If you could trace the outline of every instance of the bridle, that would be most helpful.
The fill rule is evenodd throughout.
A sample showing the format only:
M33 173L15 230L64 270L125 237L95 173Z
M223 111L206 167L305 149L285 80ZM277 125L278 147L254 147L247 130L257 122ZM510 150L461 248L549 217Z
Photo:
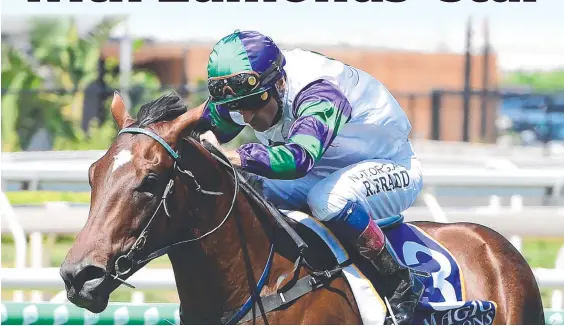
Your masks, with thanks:
M234 166L226 157L222 157L210 152L219 162L231 169L234 179L234 191L230 206L222 221L214 228L200 236L190 239L179 241L150 253L143 259L134 259L136 253L142 250L146 243L151 226L161 207L163 207L166 215L170 218L171 216L167 207L167 199L172 191L174 184L174 173L172 173L158 205L153 214L134 243L126 254L120 256L115 260L114 265L115 274L108 273L114 279L131 288L136 288L120 277L129 273L134 265L140 265L146 263L167 253L169 249L177 245L192 242L198 241L210 235L219 229L226 222L234 207L237 195L239 191L239 180ZM202 189L200 185L191 171L180 167L181 160L179 152L173 150L169 144L157 134L147 129L130 127L121 129L118 134L126 133L147 135L162 145L174 161L173 172L177 171L190 177L196 186L196 190L202 194L218 196L224 194L221 192L215 192ZM271 269L274 253L274 243L271 243L270 252L264 269L251 295L240 308L230 312L229 317L225 324L233 324L239 321L251 310L257 299L259 293L266 282ZM130 262L131 265L124 269L120 268L120 262Z
M173 172L162 195L159 203L153 214L136 240L127 253L118 257L114 263L115 275L110 275L115 279L132 288L135 288L120 277L128 274L134 265L140 265L146 263L167 253L171 247L181 244L198 241L210 235L220 228L226 221L230 215L235 204L236 198L239 188L238 178L234 178L234 191L230 207L222 221L214 228L202 235L195 238L179 241L171 245L164 247L149 254L143 259L134 260L135 254L143 249L145 245L153 222L162 206L166 215L170 218L171 216L167 207L167 198L172 192L174 185L174 174ZM174 161L173 171L177 171L190 177L196 185L196 191L200 192L204 194L218 196L224 194L221 192L215 192L202 189L200 185L191 171L180 167L180 154L176 151L163 139L155 133L149 130L141 128L124 128L118 132L118 136L123 133L140 134L144 134L150 137L162 145ZM235 167L227 160L217 157L215 158L219 160L224 164L230 167L235 175ZM120 269L120 262L130 262L131 266Z
M287 223L273 206L266 205L265 209L270 212L279 226L283 228L295 243L298 249L299 254L294 264L294 268L291 273L292 278L275 293L261 298L260 293L268 278L271 268L274 255L274 242L271 243L269 256L259 280L253 284L250 295L241 307L224 313L221 319L224 324L232 324L249 321L254 318L255 310L260 310L264 319L266 313L275 310L292 302L306 294L323 286L341 272L342 266L338 266L331 270L316 271L305 261L304 252L308 247L298 234ZM134 259L135 255L144 248L153 221L162 207L170 219L171 215L167 207L167 198L171 194L174 184L174 172L177 171L189 177L194 183L198 192L208 195L221 196L222 192L203 190L191 171L180 167L181 159L179 152L173 150L171 146L157 134L149 130L141 128L130 127L119 130L118 136L124 133L147 135L162 145L174 161L173 172L164 190L159 203L153 214L134 243L126 254L119 256L114 263L115 274L108 272L109 276L127 286L133 288L135 287L120 277L129 273L135 265L140 265L146 263L167 253L170 248L180 244L198 241L210 235L223 226L233 211L240 186L238 173L232 163L219 150L217 155L213 152L208 152L219 162L230 169L233 174L234 184L234 191L230 206L225 216L216 227L196 238L179 241L151 253L142 259ZM299 279L299 271L302 264L306 265L313 271L308 275ZM259 196L254 190L243 183L243 187L255 197ZM130 267L120 268L120 262L130 262ZM252 271L252 266L247 266L247 272Z

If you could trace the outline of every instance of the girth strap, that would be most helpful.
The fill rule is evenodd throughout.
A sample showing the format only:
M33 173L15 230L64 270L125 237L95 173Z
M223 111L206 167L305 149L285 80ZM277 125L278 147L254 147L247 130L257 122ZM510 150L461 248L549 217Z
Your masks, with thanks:
M289 304L308 293L316 290L326 285L336 276L342 272L341 267L330 271L315 272L300 279L288 291L276 293L263 297L260 300L265 314L280 308L284 307ZM254 308L250 310L239 320L238 324L247 322L257 317L257 313L259 313L259 303L255 303ZM224 315L221 320L223 324L236 312L229 312Z

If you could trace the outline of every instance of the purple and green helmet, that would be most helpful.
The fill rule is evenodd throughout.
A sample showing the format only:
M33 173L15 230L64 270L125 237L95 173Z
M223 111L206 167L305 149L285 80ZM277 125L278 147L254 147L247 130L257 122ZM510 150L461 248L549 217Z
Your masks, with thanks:
M238 100L253 95L261 93L271 88L284 74L283 67L285 63L285 59L281 51L271 38L255 31L237 31L224 37L215 44L210 55L207 68L208 74L208 89L213 103L220 104Z

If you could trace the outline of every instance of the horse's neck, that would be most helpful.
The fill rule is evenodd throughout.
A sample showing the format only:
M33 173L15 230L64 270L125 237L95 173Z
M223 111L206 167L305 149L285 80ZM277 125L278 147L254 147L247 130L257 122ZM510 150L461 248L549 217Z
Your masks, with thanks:
M198 314L198 321L209 321L218 323L217 317L227 310L234 309L240 307L248 297L251 292L251 282L257 282L266 264L270 247L270 240L266 234L264 226L260 223L244 195L240 192L230 215L222 226L214 232L200 241L173 251L169 254L175 275L182 308L188 315ZM221 188L223 195L216 197L206 196L194 201L197 213L202 224L199 233L203 234L219 225L223 220L231 205L234 191L232 178L224 171L216 171L225 174L223 180ZM248 278L252 275L252 281Z

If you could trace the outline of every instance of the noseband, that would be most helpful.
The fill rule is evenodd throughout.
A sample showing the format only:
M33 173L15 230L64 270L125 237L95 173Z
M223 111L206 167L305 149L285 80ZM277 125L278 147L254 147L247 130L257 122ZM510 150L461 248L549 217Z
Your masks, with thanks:
M190 242L198 241L211 234L221 227L226 221L233 209L239 188L238 178L235 178L234 192L230 207L222 221L214 228L208 232L196 238L180 241L150 253L146 258L134 260L135 253L143 249L146 243L150 228L154 219L162 206L166 215L170 218L171 216L167 207L167 198L172 191L174 184L174 173L173 173L161 197L159 204L148 222L141 233L127 253L118 257L114 263L115 275L112 275L113 278L132 288L135 288L120 277L130 272L133 265L139 265L150 261L167 253L170 248L177 245ZM190 177L196 185L196 191L209 195L213 195L218 196L224 194L221 192L215 192L202 189L192 172L186 169L181 169L180 164L181 159L179 153L173 150L171 146L163 139L155 133L149 130L141 128L125 128L119 131L118 136L123 133L140 134L144 134L150 137L159 143L168 153L174 161L174 166L173 171L177 171ZM235 175L235 167L227 160L217 157L215 158L219 160L224 164L230 167ZM132 265L124 268L119 265L123 262L128 262Z

